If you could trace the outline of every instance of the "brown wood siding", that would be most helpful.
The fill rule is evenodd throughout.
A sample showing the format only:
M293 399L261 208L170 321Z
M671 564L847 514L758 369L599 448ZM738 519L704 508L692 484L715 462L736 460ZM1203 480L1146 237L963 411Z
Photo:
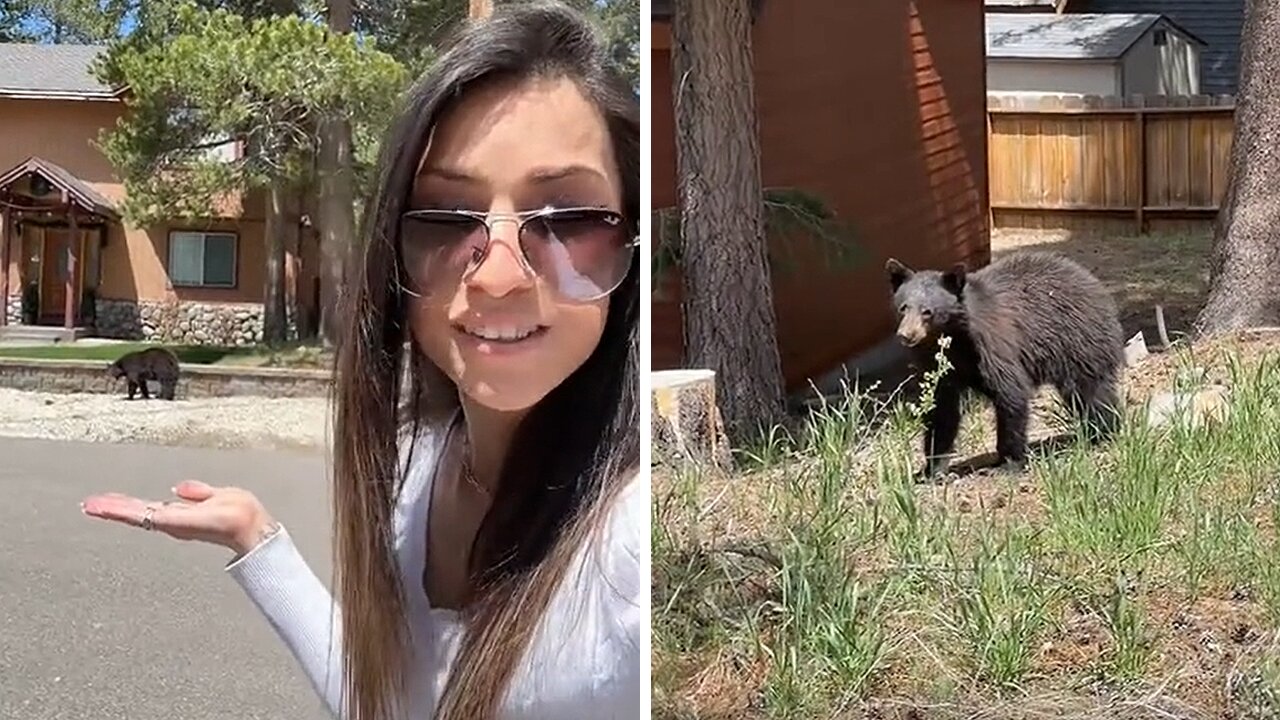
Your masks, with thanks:
M989 256L983 7L979 2L874 0L810 0L802 4L767 3L754 29L757 101L765 187L797 187L821 195L853 229L864 252L862 266L854 270L829 270L816 252L796 255L792 273L775 275L774 288L780 350L788 388L794 390L886 337L893 327L882 263L890 254L914 265L943 266L959 261L985 265ZM672 206L675 201L675 161L670 54L659 42L653 53L653 206ZM677 301L654 299L654 368L679 367L682 343ZM654 38L667 34L656 25Z

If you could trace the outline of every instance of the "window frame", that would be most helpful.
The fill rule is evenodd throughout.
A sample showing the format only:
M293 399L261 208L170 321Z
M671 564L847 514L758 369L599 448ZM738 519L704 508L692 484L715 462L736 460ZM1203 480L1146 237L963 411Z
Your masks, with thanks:
M212 230L176 227L169 229L167 234L165 268L167 278L171 286L175 288L209 289L220 290L233 290L238 288L239 275L238 270L240 234L237 230ZM197 283L179 281L174 277L172 269L173 251L175 235L199 235L203 244L207 243L209 236L230 236L232 240L232 255L231 280L230 284L212 283L207 282L207 278L203 277L204 269L203 262L201 267L202 279Z

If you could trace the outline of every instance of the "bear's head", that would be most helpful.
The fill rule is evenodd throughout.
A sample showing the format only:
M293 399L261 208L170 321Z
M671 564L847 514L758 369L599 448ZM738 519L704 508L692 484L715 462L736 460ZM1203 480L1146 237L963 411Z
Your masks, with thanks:
M957 264L947 271L929 270L913 270L894 258L890 258L885 266L893 292L893 300L898 323L896 334L899 342L908 347L913 347L936 340L941 334L952 333L964 315L964 291L966 280L966 270L964 264Z
M111 378L118 379L124 375L125 373L120 360L118 360L111 363L108 367L108 372Z

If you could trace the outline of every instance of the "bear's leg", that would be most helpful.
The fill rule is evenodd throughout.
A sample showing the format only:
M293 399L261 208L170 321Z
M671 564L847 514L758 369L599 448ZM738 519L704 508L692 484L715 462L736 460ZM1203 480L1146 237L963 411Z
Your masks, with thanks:
M1122 419L1121 403L1114 380L1107 379L1099 381L1091 386L1083 395L1083 418L1087 424L1088 438L1091 443L1101 442L1111 437L1118 429Z
M142 398L148 400L151 398L148 385L149 379L145 377L143 377L138 380Z
M1115 429L1119 421L1118 400L1114 381L1109 379L1100 379L1077 383L1073 381L1061 383L1056 386L1067 408L1073 417L1087 442L1096 443L1110 435Z
M132 379L127 380L128 394L128 400L134 400L137 389L137 385Z
M925 416L924 448L925 466L920 474L926 477L934 477L945 467L957 436L962 415L960 388L954 383L942 381L935 390L933 407Z
M1087 425L1087 418L1089 410L1085 395L1073 380L1059 382L1055 386L1069 415L1074 419L1078 426L1082 424ZM1087 426L1084 430L1087 435Z
M172 380L166 380L161 382L161 391L160 398L167 400L174 400L176 387L176 381Z
M997 463L1007 470L1020 471L1025 468L1026 462L1027 441L1026 436L1029 417L1030 391L1025 383L1010 383L1009 386L997 389L994 399L997 427Z

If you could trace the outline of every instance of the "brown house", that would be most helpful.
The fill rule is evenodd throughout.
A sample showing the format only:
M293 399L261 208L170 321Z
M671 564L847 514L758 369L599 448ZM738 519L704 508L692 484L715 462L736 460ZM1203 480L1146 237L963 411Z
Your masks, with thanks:
M0 322L29 335L32 325L50 329L43 334L66 337L96 336L205 344L246 344L261 340L265 266L263 198L249 196L200 221L176 220L150 227L136 227L123 220L118 208L125 188L96 144L104 130L111 128L126 110L123 99L128 90L104 87L90 74L90 64L105 46L0 44L0 183L0 268L0 291L8 301ZM298 214L290 227L286 264L286 285L292 308L291 326L309 328L314 321L317 291L317 240ZM234 159L238 146L230 143L214 151Z
M893 326L883 265L889 255L918 266L945 266L961 260L977 266L989 260L983 4L950 0L808 0L800 4L761 0L753 25L755 85L763 183L766 188L797 188L821 198L849 227L862 255L856 266L830 264L816 248L791 252L787 269L775 269L773 283L780 349L787 387L795 391L890 338ZM670 0L654 0L652 7L652 187L654 208L672 208L676 202L676 154L673 122ZM679 273L664 274L653 304L654 369L680 367L683 349L679 299Z

